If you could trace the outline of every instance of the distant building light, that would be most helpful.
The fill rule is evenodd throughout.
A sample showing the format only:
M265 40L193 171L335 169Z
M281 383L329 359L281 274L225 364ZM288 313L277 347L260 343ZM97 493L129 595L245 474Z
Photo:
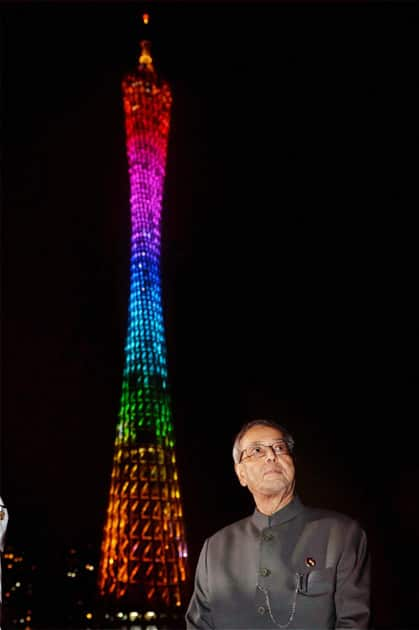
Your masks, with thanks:
M94 565L90 564L86 564L85 567L86 570L89 571L93 571L94 569Z
M134 621L140 617L140 616L139 612L135 611L131 611L128 616L130 621Z
M157 619L157 614L153 611L148 611L144 613L144 620L147 621L153 621Z
M90 620L91 619L93 618L93 614L91 612L87 612L85 615L86 618Z

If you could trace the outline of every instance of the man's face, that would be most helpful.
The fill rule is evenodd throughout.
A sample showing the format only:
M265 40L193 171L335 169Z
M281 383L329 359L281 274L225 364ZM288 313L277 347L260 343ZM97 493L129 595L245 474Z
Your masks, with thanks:
M278 494L293 493L295 482L295 469L292 457L288 454L275 454L271 447L264 449L267 453L262 457L246 457L247 452L252 452L253 448L245 452L240 463L235 465L236 473L242 486L248 487L249 491L254 495L272 496ZM269 445L283 439L282 432L272 426L256 425L248 430L242 438L240 444L240 450L248 449L259 444L263 446Z

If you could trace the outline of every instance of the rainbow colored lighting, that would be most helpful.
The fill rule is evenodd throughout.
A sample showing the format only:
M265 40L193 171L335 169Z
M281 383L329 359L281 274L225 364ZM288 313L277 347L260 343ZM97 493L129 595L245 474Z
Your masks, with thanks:
M168 384L165 332L163 315L160 266L161 244L161 217L172 97L169 85L158 77L153 67L149 42L142 41L138 69L124 78L122 88L125 117L126 145L130 184L131 235L130 284L128 322L121 399L115 442L110 492L102 542L98 584L100 594L119 601L168 609L180 607L183 603L183 594L187 576L187 555L181 498L176 461L174 432Z

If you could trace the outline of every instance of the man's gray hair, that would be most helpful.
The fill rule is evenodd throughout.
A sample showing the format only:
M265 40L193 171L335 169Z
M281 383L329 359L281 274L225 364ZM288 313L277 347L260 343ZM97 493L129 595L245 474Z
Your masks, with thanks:
M237 434L234 440L232 455L234 463L237 464L240 462L241 452L240 444L241 440L247 432L250 429L255 426L265 426L274 428L278 430L282 433L283 438L287 444L289 450L292 456L295 443L294 439L288 430L282 425L273 420L263 419L255 419L245 423Z

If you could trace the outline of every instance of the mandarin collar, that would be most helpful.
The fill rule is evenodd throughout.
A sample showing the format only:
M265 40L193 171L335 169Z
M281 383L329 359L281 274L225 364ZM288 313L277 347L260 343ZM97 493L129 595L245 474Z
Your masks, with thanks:
M291 502L273 514L268 516L263 514L256 508L251 518L254 524L260 529L276 526L286 522L292 519L302 511L304 507L301 501L297 495L295 495Z

